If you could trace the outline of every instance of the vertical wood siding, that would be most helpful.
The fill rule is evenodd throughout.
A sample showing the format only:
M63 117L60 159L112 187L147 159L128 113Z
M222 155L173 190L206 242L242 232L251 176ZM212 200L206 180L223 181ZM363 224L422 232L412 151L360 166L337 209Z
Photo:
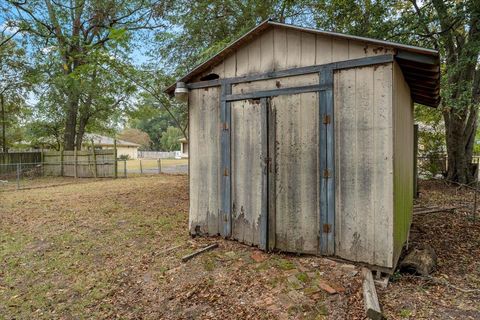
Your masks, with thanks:
M318 252L318 122L318 93L306 93L302 94L278 96L271 99L271 105L275 115L275 163L275 196L276 200L275 207L276 212L275 219L276 248L285 251L293 252L314 253Z
M409 234L413 208L413 110L413 106L409 88L403 77L400 67L395 62L393 71L394 79L394 92L393 101L394 123L394 225L394 262L396 262L401 252L403 246Z
M334 78L334 106L336 165L336 253L339 257L392 268L394 259L393 218L394 178L393 149L393 65L385 65L337 72ZM318 253L318 214L318 93L306 93L298 95L272 97L271 107L275 129L275 205L275 239L270 235L269 241L275 240L278 249L295 252ZM239 49L202 75L217 73L221 79L297 67L322 64L389 53L393 50L364 43L275 27L267 31ZM192 91L190 105L191 167L191 229L198 224L202 230L218 232L219 174L219 147L218 88ZM232 142L239 151L232 151L232 179L237 227L233 227L235 238L246 243L259 244L254 232L247 232L239 217L248 218L248 228L256 228L261 202L261 167L258 157L262 152L256 142L262 134L257 120L261 119L249 101L232 102L232 134ZM318 75L312 75L238 84L233 86L232 92L237 93L317 83ZM404 214L398 216L398 243L403 242L405 231Z
M266 194L263 186L266 175L264 161L267 156L266 125L266 106L262 106L259 100L244 100L231 103L232 113L231 149L232 202L232 237L244 243L258 245L260 244L260 221L264 207L264 198Z
M305 32L278 27L273 27L235 52L220 63L198 77L193 81L198 81L203 76L212 73L218 74L220 78L225 78L278 70L321 64L389 53L393 53L392 49L376 46L361 42L336 38Z
M189 99L190 156L189 154L190 168L190 206L189 225L191 234L204 234L215 235L219 233L219 226L221 226L219 219L220 201L219 202L220 170L220 132L219 127L220 87L212 87L212 88L193 90L190 91Z
M334 77L334 100L336 183L336 255L346 259L387 267L392 267L393 243L392 235L393 173L393 145L392 86L392 64L379 66L344 70L336 73Z

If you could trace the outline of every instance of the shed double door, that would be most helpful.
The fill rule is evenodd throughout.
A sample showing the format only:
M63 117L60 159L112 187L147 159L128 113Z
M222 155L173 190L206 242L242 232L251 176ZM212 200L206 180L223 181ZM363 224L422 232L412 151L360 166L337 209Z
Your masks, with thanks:
M288 252L319 253L319 159L318 92L310 92L298 94L283 95L255 100L244 100L231 102L231 120L232 128L231 135L232 237L244 243L256 245L263 249L275 249Z

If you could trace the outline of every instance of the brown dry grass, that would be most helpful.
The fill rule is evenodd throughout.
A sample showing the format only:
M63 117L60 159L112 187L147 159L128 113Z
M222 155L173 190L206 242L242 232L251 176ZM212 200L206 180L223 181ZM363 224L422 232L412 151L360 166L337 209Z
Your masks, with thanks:
M235 242L218 239L191 239L187 232L188 193L186 176L157 175L127 179L93 181L87 183L21 191L0 193L0 319L164 319L324 319L359 318L363 313L359 289L360 279L353 266L341 267L338 263L315 257L301 257L276 254L267 255ZM220 248L183 263L179 259L184 255L215 240L220 244ZM319 287L326 282L342 292L330 296Z
M157 175L115 180L83 180L79 183L39 189L0 193L0 319L287 319L362 319L364 315L358 268L316 257L261 253L251 247L219 239L191 239L187 232L188 193L186 176ZM480 288L480 224L474 224L467 210L458 210L454 213L439 213L415 216L411 236L411 245L429 243L436 249L439 259L439 268L432 276L436 281L398 274L394 275L387 290L379 290L380 300L388 319L480 319L480 295L476 292L465 293L445 283L464 289ZM471 199L471 192L438 182L423 183L423 193L419 203L425 206L446 206L463 205ZM213 242L218 242L221 247L184 263L179 259L184 255ZM326 283L338 290L340 294L329 295L321 288Z

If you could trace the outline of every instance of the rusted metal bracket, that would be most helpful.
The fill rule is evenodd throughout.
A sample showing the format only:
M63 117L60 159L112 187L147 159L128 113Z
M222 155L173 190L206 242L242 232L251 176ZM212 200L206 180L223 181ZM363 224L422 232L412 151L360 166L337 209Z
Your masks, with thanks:
M331 119L330 115L326 114L325 114L323 118L323 124L327 125L331 123Z
M323 233L330 233L332 228L331 229L331 224L323 224Z
M328 169L324 169L323 172L323 177L327 179L330 178L330 173Z

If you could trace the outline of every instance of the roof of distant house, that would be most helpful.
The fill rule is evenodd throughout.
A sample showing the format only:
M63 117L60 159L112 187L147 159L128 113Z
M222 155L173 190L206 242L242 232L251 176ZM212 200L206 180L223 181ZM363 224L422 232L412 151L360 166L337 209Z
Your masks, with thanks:
M114 138L113 138L92 133L86 133L84 138L84 142L87 143L91 143L92 139L96 146L114 146ZM140 147L141 145L136 143L118 139L116 140L117 148L118 146L127 147Z

